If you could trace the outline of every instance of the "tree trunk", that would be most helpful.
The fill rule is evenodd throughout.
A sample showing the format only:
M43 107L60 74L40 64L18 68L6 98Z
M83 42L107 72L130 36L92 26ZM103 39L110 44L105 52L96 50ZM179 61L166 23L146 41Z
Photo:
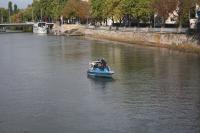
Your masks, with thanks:
M182 26L181 16L179 16L179 20L178 33L180 33L181 32Z
M162 32L164 27L165 27L165 19L166 18L162 17L162 22L160 32Z
M111 21L112 19L112 26L114 23L114 19L112 15L111 19L112 17Z
M165 26L165 19L166 18L162 17L162 24L161 28L164 28Z

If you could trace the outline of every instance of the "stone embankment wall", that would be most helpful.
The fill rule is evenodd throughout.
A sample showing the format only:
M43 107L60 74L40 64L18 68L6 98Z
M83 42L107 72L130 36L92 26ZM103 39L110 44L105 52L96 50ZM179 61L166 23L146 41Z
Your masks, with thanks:
M60 25L55 25L52 31L53 34L55 35L76 36L80 36L85 35L86 37L90 37L100 39L104 39L108 40L115 41L130 43L142 45L152 46L159 47L163 47L175 50L184 51L182 52L196 53L200 55L200 44L199 46L200 40L200 34L195 35L191 35L176 33L171 33L153 32L143 31L145 32L119 30L113 30L86 28L85 26L79 25L66 25L58 26Z
M57 24L55 24L52 30L52 33L55 35L73 35L71 36L75 35L73 36L78 35L76 36L80 35L83 35L84 33L84 27L80 25L76 24L65 24L61 26L60 26Z
M114 41L118 41L132 43L137 43L151 45L158 45L162 44L167 45L196 45L198 44L198 40L191 36L189 36L185 34L166 33L162 33L144 32L139 32L121 31L117 31L101 30L85 29L85 35L97 38L113 40Z

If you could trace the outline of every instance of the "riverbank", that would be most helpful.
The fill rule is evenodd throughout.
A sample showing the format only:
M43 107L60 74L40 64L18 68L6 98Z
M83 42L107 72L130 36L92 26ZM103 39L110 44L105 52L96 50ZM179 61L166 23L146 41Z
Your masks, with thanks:
M68 25L56 26L53 30L53 34L56 35L76 36L80 36L84 35L87 37L98 39L103 39L112 41L123 42L131 44L143 45L145 46L158 47L167 48L173 50L182 51L180 52L194 53L200 55L200 51L199 40L200 42L198 35L188 35L185 33L172 33L152 32L145 31L143 32L133 31L129 31L123 30L125 31L117 30L98 29L92 28L87 28L81 25L75 25L71 24L73 25Z
M199 40L194 37L195 36L190 36L185 34L169 33L158 33L146 32L142 32L122 31L117 31L101 30L89 29L85 29L85 35L86 37L90 37L98 39L104 39L114 41L123 42L133 44L148 46L154 47L158 47L167 48L173 50L177 50L183 52L193 53L198 54L200 55L200 51Z
M85 27L81 25L77 24L65 24L61 26L57 24L54 24L54 26L52 30L52 34L54 35L58 35L71 36L83 36L85 33Z

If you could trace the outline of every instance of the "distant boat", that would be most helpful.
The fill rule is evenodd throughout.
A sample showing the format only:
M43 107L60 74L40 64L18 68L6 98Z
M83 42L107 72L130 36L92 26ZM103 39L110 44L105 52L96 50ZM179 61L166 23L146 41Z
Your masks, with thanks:
M113 71L108 67L110 66L105 65L107 66L103 65L103 62L101 61L93 61L89 63L89 68L87 72L88 76L100 77L104 77L111 78L114 73L114 71Z
M34 23L33 28L33 33L42 34L47 34L48 28L48 26L46 22L36 22L38 23Z

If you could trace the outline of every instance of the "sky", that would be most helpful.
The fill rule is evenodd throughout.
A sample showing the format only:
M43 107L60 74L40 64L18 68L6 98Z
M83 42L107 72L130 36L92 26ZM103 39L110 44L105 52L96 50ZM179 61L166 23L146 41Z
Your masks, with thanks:
M12 5L17 4L18 8L23 9L21 8L26 8L28 4L31 4L32 2L32 0L0 0L0 7L2 7L7 8L8 6L8 2L10 1L14 4Z

